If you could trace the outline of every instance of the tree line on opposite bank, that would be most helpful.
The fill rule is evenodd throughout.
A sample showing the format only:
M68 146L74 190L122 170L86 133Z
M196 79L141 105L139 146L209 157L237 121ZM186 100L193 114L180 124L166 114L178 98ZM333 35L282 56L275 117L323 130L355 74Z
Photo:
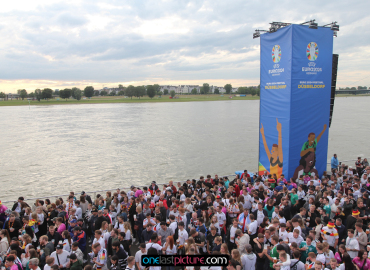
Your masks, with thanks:
M177 93L173 90L169 91L168 89L161 90L161 88L158 84L142 86L137 86L129 85L127 88L120 84L117 91L110 91L109 95L105 89L99 91L95 90L93 86L86 86L84 90L82 90L76 87L70 88L66 88L62 90L53 90L49 88L39 89L29 93L24 88L17 91L23 101L26 98L36 98L39 102L43 99L52 99L56 95L63 99L68 99L71 97L79 101L84 96L88 98L95 96L126 96L131 98L135 97L139 98L147 95L150 99L156 96L169 95L173 98ZM194 95L198 94L220 94L220 90L216 88L213 93L211 93L211 88L208 83L204 83L199 92L195 87L188 93L181 93L184 94L190 94ZM260 91L260 86L256 87L239 87L235 94L242 94L259 95ZM227 84L224 86L225 94L230 94L232 91L232 84ZM5 98L6 94L0 91L0 98Z

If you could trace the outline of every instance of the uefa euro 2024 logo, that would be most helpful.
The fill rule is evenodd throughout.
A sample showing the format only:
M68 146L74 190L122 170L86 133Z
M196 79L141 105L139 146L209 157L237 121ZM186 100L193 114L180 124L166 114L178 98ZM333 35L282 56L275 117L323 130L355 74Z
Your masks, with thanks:
M280 61L281 57L281 49L279 45L274 45L272 49L272 59L274 63L278 63Z
M310 42L307 47L306 50L306 54L309 61L315 61L317 58L319 53L319 49L317 44L314 42Z

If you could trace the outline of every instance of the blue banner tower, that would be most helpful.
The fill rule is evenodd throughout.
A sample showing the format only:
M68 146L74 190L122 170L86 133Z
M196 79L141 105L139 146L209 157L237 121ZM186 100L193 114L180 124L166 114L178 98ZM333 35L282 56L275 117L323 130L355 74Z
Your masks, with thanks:
M290 25L275 32L261 35L260 106L259 175L266 171L279 177L283 173L286 179L291 178L297 179L301 175L321 175L326 170L328 141L328 132L330 109L333 38L333 32L330 28L320 27L314 30L305 25Z

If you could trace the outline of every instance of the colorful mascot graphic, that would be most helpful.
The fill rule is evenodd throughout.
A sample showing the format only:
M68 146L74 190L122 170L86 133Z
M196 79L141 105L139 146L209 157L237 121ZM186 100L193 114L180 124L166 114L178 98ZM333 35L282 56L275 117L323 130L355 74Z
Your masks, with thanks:
M281 135L282 126L280 122L279 124L277 117L276 120L277 124L276 128L278 132L278 144L273 144L271 149L271 153L268 147L264 133L264 128L262 122L260 131L262 136L264 146L270 165L270 169L269 173L273 175L274 173L279 178L282 173L283 169L283 165L282 134Z
M293 176L293 179L297 179L301 171L303 175L310 175L313 173L318 176L318 172L315 168L316 156L316 151L317 145L325 131L326 131L327 125L325 124L322 131L321 132L317 138L316 137L315 133L310 133L308 136L308 141L305 142L302 147L300 155L301 157L299 164L299 165L296 169Z

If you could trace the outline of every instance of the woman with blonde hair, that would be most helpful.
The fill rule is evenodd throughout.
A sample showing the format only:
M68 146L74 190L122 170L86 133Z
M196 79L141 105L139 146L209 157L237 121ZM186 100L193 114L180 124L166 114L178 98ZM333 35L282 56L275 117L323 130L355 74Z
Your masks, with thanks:
M128 241L132 240L131 237L131 225L129 221L126 221L124 224L125 240L129 240Z
M47 229L46 216L42 206L40 206L36 208L36 212L38 217L39 225L38 223L39 232L37 236L38 240L40 236L48 234L47 233Z
M229 250L228 252L228 247L226 243L224 243L221 245L220 252L221 254L226 255L230 255Z
M39 229L38 228L39 221L38 216L39 215L35 212L34 211L31 215L31 219L29 223L29 227L30 226L34 228L34 232L36 236L38 236ZM36 237L38 238L40 237L38 237Z
M239 251L237 249L233 249L231 252L231 255L232 259L233 259L238 262L238 264L236 270L241 270L241 264L242 266L241 257Z
M211 220L211 221L209 228L210 231L210 227L213 225L217 230L217 232L220 236L221 234L221 229L219 225L217 215L214 215Z
M106 244L106 247L110 236L109 228L110 227L108 226L112 224L108 224L108 222L107 221L103 221L101 226L100 231L102 232L102 236Z
M25 252L26 254L28 251L30 246L32 246L32 241L31 237L27 234L25 234L22 236L23 244L22 248Z
M188 253L190 248L192 247L190 246L195 246L195 251L198 255L199 254L199 250L197 246L195 245L195 241L193 237L189 237L185 242L185 253Z

